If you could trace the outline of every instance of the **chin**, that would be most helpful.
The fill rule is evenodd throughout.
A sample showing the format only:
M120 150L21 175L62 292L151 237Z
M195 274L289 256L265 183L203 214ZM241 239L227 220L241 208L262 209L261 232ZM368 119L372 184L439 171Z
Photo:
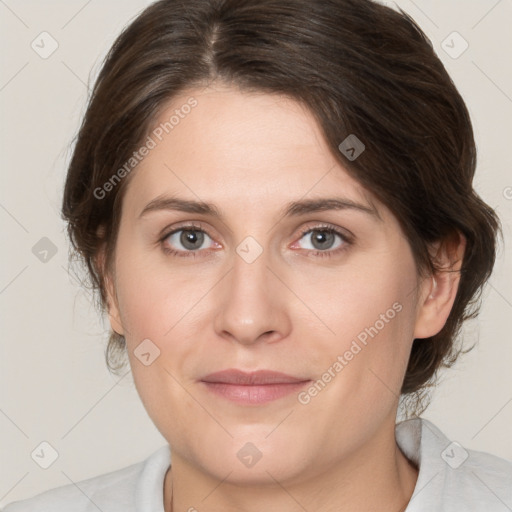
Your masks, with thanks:
M252 436L245 425L243 437L236 434L236 429L227 428L234 437L230 438L227 433L224 440L208 441L206 445L202 443L194 444L193 457L195 464L217 479L237 485L271 486L275 485L274 479L280 482L296 480L304 469L304 465L307 461L308 453L301 453L298 449L303 443L289 437L289 442L284 443L280 438L272 439L273 434L269 435L270 431L267 426L257 429L252 429Z

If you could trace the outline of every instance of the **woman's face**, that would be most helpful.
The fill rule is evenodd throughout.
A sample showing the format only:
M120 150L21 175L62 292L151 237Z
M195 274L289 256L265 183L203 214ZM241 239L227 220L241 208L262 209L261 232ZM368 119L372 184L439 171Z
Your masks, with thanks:
M268 481L268 473L281 481L321 472L355 452L371 448L370 440L388 436L394 427L397 403L413 338L429 335L422 324L419 305L429 291L418 280L412 253L395 217L359 185L331 155L311 114L294 102L279 96L210 88L193 90L174 99L156 123L165 123L174 115L172 130L151 136L155 145L136 167L124 199L115 259L116 304L111 290L110 320L114 329L125 336L135 384L150 417L171 446L174 460L183 460L219 479L243 482ZM225 369L280 371L301 381L297 384L246 386L205 384L203 378ZM327 198L356 206L325 208ZM298 205L320 200L324 208L309 209ZM190 211L175 206L169 201L187 201ZM206 202L219 216L193 205ZM182 108L192 96L198 105Z

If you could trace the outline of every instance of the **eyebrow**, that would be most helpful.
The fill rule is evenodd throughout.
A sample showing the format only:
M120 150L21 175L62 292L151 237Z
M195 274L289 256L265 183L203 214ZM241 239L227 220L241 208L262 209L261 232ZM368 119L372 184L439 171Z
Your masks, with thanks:
M294 217L323 211L336 210L355 210L369 215L378 220L383 221L377 209L372 205L367 205L361 204L346 198L335 198L323 198L295 201L288 204L281 210L281 217ZM175 197L162 196L158 196L147 204L138 217L141 218L151 212L165 210L179 211L188 213L201 214L213 217L223 221L224 217L221 212L214 204L207 202L192 200L188 200Z

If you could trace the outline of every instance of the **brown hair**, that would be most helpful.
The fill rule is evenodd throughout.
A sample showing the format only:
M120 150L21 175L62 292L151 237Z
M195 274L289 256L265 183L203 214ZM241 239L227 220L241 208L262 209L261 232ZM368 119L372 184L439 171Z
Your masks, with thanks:
M100 199L96 193L130 157L146 137L160 111L174 96L195 86L205 86L216 80L246 90L283 94L307 106L315 116L334 155L354 178L386 205L398 219L412 249L420 275L438 270L427 248L431 242L445 240L458 231L467 239L458 292L447 322L437 336L414 340L401 395L417 400L411 404L416 413L426 389L432 386L440 366L451 366L461 351L454 348L463 321L478 314L482 288L493 269L500 223L494 211L473 191L472 182L476 165L476 150L469 111L426 36L408 15L368 0L160 0L149 6L119 35L106 57L91 94L69 166L63 199L62 216L67 221L73 256L85 263L93 289L100 291L99 309L107 308L104 278L112 266L123 196L133 172ZM123 367L125 339L112 331L106 351L107 364L114 373ZM339 143L353 133L365 144L365 150L356 160L348 160L338 149ZM94 259L103 243L106 249L105 268L98 267Z

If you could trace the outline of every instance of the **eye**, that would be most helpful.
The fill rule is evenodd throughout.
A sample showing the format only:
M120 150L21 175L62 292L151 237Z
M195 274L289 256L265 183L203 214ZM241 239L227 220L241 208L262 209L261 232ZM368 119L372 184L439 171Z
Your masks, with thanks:
M209 235L200 227L195 225L186 225L167 233L161 238L162 247L165 253L175 255L181 257L195 257L195 253L201 249L205 249L204 244L207 240L213 241Z
M308 242L305 247L299 247L313 252L314 256L326 257L330 257L343 251L351 244L351 241L347 235L331 226L316 226L302 232L300 240L304 239ZM295 248L296 244L295 244L291 248Z
M167 254L180 257L196 257L196 253L200 252L201 249L208 251L204 246L208 239L218 247L222 247L215 242L201 226L191 224L176 228L161 237L160 242L162 246L162 250ZM301 233L300 240L305 239L309 247L298 246L298 248L305 249L314 256L325 257L330 257L339 253L345 250L352 244L352 240L350 236L329 225L321 225L308 228ZM290 247L297 248L297 242Z

